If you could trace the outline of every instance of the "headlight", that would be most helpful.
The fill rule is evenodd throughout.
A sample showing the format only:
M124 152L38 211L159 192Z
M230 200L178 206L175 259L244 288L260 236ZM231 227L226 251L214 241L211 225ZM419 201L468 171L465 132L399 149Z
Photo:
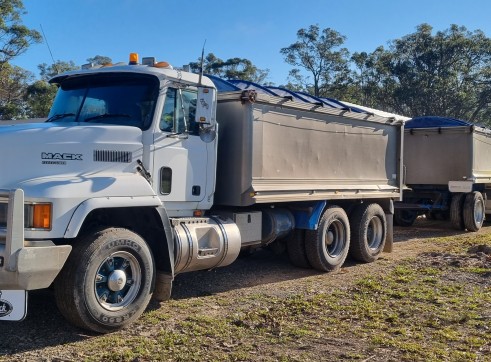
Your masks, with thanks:
M52 221L52 203L34 203L30 204L24 204L24 227L28 229L33 229L50 230ZM0 205L0 227L6 228L7 225L8 211L8 204L3 201Z

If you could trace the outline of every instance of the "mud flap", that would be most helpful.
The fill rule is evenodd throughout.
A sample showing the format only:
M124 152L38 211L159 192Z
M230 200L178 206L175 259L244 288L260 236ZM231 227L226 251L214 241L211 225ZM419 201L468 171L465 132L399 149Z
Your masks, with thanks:
M0 290L0 321L22 321L25 317L27 313L27 291L23 290Z
M383 252L392 252L393 250L393 241L394 243L393 234L393 214L385 214L386 218L387 225L387 229L386 240Z

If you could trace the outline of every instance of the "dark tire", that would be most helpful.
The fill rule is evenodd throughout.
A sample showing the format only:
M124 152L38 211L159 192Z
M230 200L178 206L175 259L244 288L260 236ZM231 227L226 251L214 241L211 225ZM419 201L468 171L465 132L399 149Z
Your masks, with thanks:
M431 220L439 220L444 221L449 219L449 212L447 211L431 211L433 212L429 212L426 214L428 219Z
M361 204L356 207L351 217L351 232L350 255L356 260L367 263L372 262L378 259L384 248L387 234L387 223L384 210L377 204L373 203L371 204Z
M116 228L110 228L93 233L87 234L75 242L71 253L62 270L55 281L55 297L59 310L68 321L81 328L100 333L106 333L115 331L125 327L137 319L144 311L151 299L155 281L155 266L151 252L143 239L138 235L126 229Z
M290 261L294 266L302 268L311 268L310 264L307 257L305 245L305 230L301 229L296 229L287 237L286 243L287 253Z
M345 261L349 250L350 238L350 228L348 218L344 210L340 207L332 206L325 210L322 216L317 230L306 230L305 244L307 257L309 262L312 267L320 271L334 271L339 270Z
M467 194L466 193L463 209L463 217L465 228L469 231L474 232L480 230L483 224L485 217L485 202L483 197L480 192L472 192Z
M450 208L450 217L451 223L454 228L458 230L465 230L465 227L463 213L464 202L465 198L465 194L461 193L455 193L452 197Z
M418 215L416 211L412 210L411 210L397 209L399 210L395 210L394 217L394 223L399 226L406 227L412 226L414 223Z

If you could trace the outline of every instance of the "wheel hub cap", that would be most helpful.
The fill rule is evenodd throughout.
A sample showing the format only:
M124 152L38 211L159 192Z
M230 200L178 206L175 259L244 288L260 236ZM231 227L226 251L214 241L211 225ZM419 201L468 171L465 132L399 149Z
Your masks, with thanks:
M120 270L114 270L110 275L108 279L108 286L111 291L119 291L123 289L125 287L126 283L126 275L124 271Z

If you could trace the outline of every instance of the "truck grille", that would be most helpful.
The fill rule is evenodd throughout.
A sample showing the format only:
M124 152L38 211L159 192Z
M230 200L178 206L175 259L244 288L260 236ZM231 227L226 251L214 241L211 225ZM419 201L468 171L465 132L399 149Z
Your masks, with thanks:
M111 162L130 163L132 160L132 153L130 152L125 151L103 150L94 150L94 161L99 162Z

